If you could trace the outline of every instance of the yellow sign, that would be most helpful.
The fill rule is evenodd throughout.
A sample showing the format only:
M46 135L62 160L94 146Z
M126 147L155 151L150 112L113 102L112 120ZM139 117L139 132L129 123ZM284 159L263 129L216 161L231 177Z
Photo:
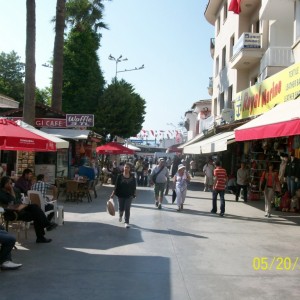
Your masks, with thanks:
M300 63L297 63L272 76L260 83L241 92L236 95L235 106L235 121L253 116L259 115L273 108L276 104L296 99L300 94Z

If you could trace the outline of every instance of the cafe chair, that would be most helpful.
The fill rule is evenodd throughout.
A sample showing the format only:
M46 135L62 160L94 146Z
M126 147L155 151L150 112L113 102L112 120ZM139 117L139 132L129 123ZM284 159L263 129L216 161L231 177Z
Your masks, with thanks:
M14 218L11 218L7 219L6 216L4 208L1 206L0 205L0 210L1 218L0 216L1 224L1 225L5 226L5 230L9 232L9 228L13 228L12 229L17 231L17 241L19 241L20 237L20 232L23 231L24 231L25 235L25 239L27 239L28 235L28 231L30 224L29 222L21 221L23 220L18 220L18 216L17 213L13 213L9 215L11 216L9 217L14 216Z
M45 214L47 217L52 213L54 213L54 221L56 224L57 220L57 200L47 201L45 200L40 191L30 190L27 192L28 198L31 204L35 204L39 206ZM45 211L45 208L47 204L51 204L53 205L53 209Z
M66 179L63 177L59 177L55 179L55 184L57 188L57 199L58 199L60 194L64 195L65 193L66 195Z
M73 180L67 180L66 183L66 201L76 201L78 204L79 198L79 183L77 181Z

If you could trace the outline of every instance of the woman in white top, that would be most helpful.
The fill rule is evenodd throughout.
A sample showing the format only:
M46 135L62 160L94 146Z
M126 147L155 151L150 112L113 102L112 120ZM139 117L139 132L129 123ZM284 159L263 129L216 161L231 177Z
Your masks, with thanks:
M176 193L176 202L178 207L177 211L179 211L183 209L183 205L185 201L187 189L187 185L191 178L188 172L186 172L186 167L182 164L181 163L178 167L177 173L175 175L173 179L174 181Z

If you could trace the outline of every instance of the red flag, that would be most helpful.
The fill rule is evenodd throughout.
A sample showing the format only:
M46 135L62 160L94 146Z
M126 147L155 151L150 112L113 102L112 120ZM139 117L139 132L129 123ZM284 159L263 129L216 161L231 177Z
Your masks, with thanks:
M231 0L228 10L228 11L232 11L236 14L239 14L241 11L241 0Z

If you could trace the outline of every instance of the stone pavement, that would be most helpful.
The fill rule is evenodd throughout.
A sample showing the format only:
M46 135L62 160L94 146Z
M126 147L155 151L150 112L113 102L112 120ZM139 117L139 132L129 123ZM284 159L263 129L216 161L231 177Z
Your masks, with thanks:
M0 271L0 296L2 300L36 300L76 299L95 300L147 300L250 299L300 299L299 281L300 269L299 214L283 213L279 212L269 219L264 217L263 202L235 202L232 194L226 195L226 209L225 218L210 214L211 206L211 193L202 192L203 188L200 178L194 178L189 187L184 211L176 212L176 206L171 204L171 195L166 196L162 211L155 208L152 188L138 188L137 198L133 203L131 211L131 228L125 229L123 223L119 223L117 216L111 217L105 210L105 205L113 187L108 185L98 187L98 198L91 203L83 202L79 204L60 201L64 205L65 217L65 224L45 235L53 239L51 244L36 244L32 227L26 241L22 232L18 250L13 251L13 261L24 263L22 269L15 271Z

